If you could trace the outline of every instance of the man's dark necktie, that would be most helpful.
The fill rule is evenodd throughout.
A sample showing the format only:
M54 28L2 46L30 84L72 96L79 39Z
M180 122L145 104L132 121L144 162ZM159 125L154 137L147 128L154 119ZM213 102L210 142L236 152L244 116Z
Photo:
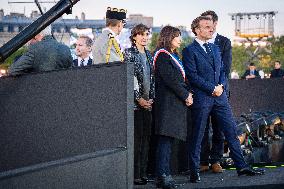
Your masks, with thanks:
M210 56L212 56L213 55L208 43L204 43L203 46L205 47L206 51L206 53Z
M210 59L211 64L215 63L214 62L214 59L213 54L210 48L208 43L204 43L203 46L205 47L207 55L211 58Z
M84 66L84 59L82 59L80 63L80 66Z

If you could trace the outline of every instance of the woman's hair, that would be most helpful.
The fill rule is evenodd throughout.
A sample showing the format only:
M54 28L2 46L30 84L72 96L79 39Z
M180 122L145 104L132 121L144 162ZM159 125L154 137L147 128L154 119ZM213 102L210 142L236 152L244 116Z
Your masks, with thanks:
M156 48L157 50L163 48L171 52L172 46L172 40L176 37L180 36L181 35L181 31L178 28L170 26L166 26L164 27L163 27L160 33L158 40L157 46ZM174 50L174 53L176 53L176 50Z
M150 28L143 24L139 24L135 26L131 31L131 36L129 37L133 46L135 45L135 41L134 37L136 37L138 35L143 35L144 33L145 32L150 30Z

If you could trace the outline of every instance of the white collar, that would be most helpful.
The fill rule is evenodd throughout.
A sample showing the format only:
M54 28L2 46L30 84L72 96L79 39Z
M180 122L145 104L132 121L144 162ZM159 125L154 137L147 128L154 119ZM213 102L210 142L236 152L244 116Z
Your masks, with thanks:
M215 33L212 35L212 38L208 40L209 43L213 43L214 45L215 41L215 40L217 36L217 32L213 32Z
M108 32L112 33L112 35L117 36L117 35L114 31L107 27L107 28L104 29L104 31L110 31Z
M200 45L202 49L206 52L206 49L203 45L206 43L208 43L208 41L205 42L197 38L195 38L196 42Z
M89 61L90 57L89 56L85 58L84 57L84 62ZM78 62L81 62L82 58L80 57L78 57Z
M205 42L197 38L194 39L199 43L202 48L204 44L208 42L209 41L205 41Z

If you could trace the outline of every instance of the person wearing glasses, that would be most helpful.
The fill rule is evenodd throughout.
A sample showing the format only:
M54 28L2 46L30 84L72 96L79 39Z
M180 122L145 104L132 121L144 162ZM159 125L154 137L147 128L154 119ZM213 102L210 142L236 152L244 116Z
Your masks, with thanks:
M94 64L105 63L120 61L122 62L123 60L123 55L121 51L120 46L117 40L116 41L116 36L118 36L124 27L126 23L125 21L126 17L126 11L127 10L108 7L107 9L106 16L106 27L103 31L95 41L94 43L93 52Z

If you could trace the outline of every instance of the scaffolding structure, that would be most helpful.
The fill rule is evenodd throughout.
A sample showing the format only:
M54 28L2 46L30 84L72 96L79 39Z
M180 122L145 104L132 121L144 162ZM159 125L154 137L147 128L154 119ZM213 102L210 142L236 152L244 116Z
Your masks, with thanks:
M234 13L230 13L231 19L235 21L235 36L240 39L236 42L240 45L244 45L247 53L250 57L247 63L251 62L256 59L263 53L271 53L271 44L266 40L269 38L274 37L274 23L275 17L278 12L276 11L269 11L265 12L256 12Z
M261 40L263 38L273 37L274 35L274 23L275 15L278 13L275 11L272 11L268 12L258 12L238 13L234 13L228 14L232 17L230 18L235 21L235 36L248 39L248 40L257 39Z

